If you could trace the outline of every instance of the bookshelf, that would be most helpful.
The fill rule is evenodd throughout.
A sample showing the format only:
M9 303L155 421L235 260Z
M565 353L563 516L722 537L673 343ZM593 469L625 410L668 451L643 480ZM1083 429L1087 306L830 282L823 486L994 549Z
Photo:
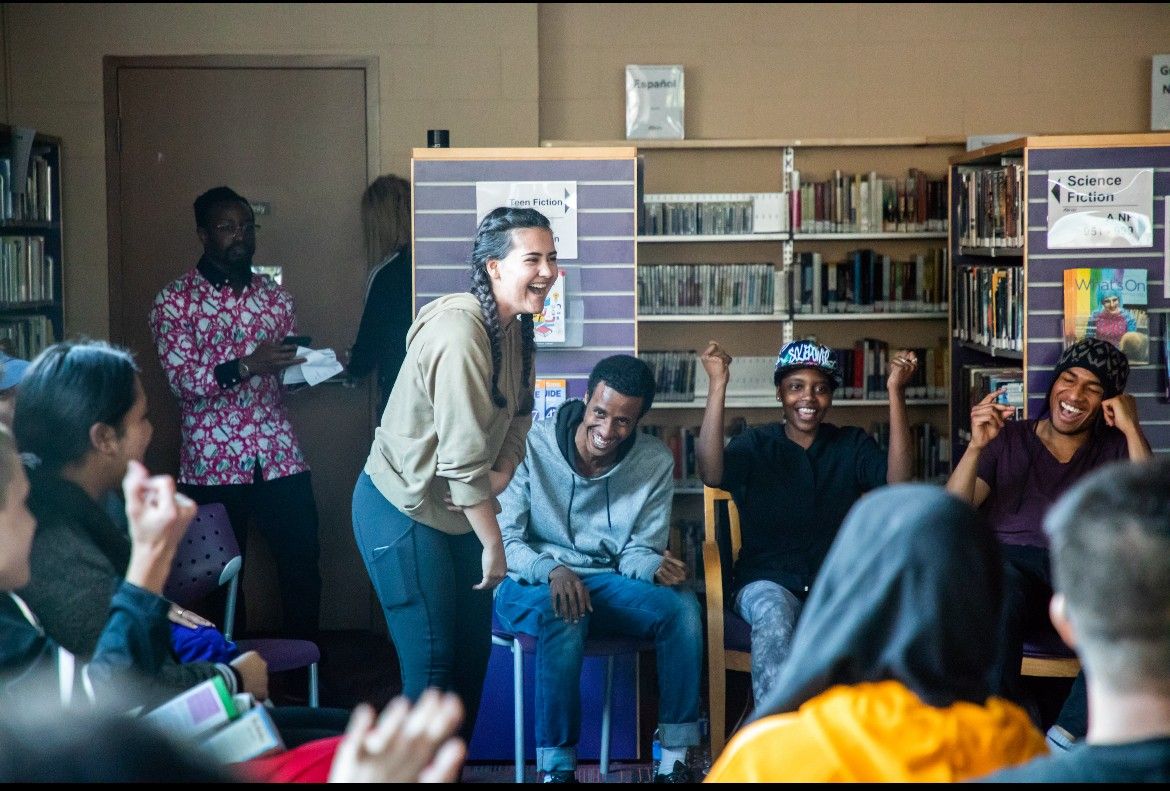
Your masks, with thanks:
M899 138L666 140L635 141L644 164L640 192L646 196L700 194L731 198L746 193L783 193L787 202L785 227L779 232L639 235L637 257L641 300L637 320L639 351L700 351L711 338L717 340L738 360L748 357L774 357L783 342L808 335L833 348L846 349L864 337L885 343L890 350L905 347L946 351L946 297L933 304L894 309L892 304L871 312L831 312L827 305L803 307L791 284L804 253L818 253L825 264L843 263L853 250L868 249L879 263L884 255L902 263L936 248L934 267L945 278L945 181L949 156L962 151L962 138L904 137ZM836 173L904 179L910 168L920 169L937 183L932 228L840 226L836 229L794 225L791 203L797 200L799 184L827 181ZM747 313L712 313L701 299L676 311L641 293L650 284L649 273L669 266L722 267L767 264L774 276L771 310L752 302ZM658 399L644 422L665 439L698 426L705 400L697 385L692 400ZM887 418L888 401L883 397L848 398L838 393L829 419L834 423L860 426L871 432ZM770 379L765 392L737 395L734 390L738 368L733 365L733 384L727 402L729 420L743 420L754 425L779 419ZM908 399L911 424L929 424L937 436L946 438L946 384L940 381L937 392ZM555 147L613 145L606 142L549 140L541 145ZM700 492L684 476L679 493ZM938 376L945 377L949 366L942 364Z
M61 212L61 142L58 138L37 133L33 130L0 125L0 345L7 354L30 360L44 348L63 337L63 263Z
M1170 132L1102 135L1061 135L1026 137L952 157L949 164L950 228L948 244L953 288L949 315L951 374L950 434L953 461L963 452L969 428L969 405L989 380L970 374L981 369L1011 371L1020 381L1018 404L1021 416L1034 418L1042 413L1052 369L1065 345L1064 271L1082 268L1112 268L1137 271L1147 286L1148 362L1132 363L1127 389L1136 399L1144 431L1156 453L1170 453L1170 386L1167 382L1165 334L1170 305L1165 280L1170 261L1166 233L1170 161ZM1069 202L1066 189L1069 175L1111 179L1119 177L1128 185L1147 184L1149 190L1081 204ZM1131 225L1140 231L1113 234L1108 216L1140 215ZM1075 221L1080 237L1063 233ZM1132 200L1132 205L1118 209L1118 202ZM1140 233L1144 222L1148 222L1148 235Z

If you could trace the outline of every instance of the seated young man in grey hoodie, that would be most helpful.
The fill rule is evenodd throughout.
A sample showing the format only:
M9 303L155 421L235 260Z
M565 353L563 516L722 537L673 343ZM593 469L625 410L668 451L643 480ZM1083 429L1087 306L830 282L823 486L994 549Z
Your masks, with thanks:
M694 780L686 764L687 747L699 744L698 717L702 645L700 610L694 592L676 587L686 579L686 566L666 549L673 492L673 456L661 441L636 429L639 421L652 405L656 383L647 365L633 356L619 355L600 360L589 376L586 403L574 399L561 406L555 418L535 424L527 437L527 454L500 500L502 511L499 518L509 574L496 592L497 617L511 630L536 636L536 709L537 767L547 782L573 782L580 728L579 682L587 635L621 635L655 640L659 689L659 736L663 749L658 782L688 782Z

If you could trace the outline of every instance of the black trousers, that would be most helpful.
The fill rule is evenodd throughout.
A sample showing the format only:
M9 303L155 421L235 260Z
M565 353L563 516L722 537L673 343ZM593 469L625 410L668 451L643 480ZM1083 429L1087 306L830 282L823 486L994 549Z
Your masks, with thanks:
M275 561L280 591L283 619L280 636L314 640L318 633L322 582L319 567L318 513L308 471L264 482L258 469L251 484L198 486L182 483L179 490L200 504L218 502L225 506L244 560L242 574L247 574L249 566L246 544L249 525L255 524L267 541ZM246 626L242 590L237 602L235 636L244 636ZM203 615L221 626L226 592Z
M1025 703L1021 681L1020 668L1025 638L1034 633L1054 630L1048 615L1049 602L1053 593L1048 549L1040 547L1001 544L1001 554L1003 559L1004 607L1001 620L1001 637L999 657L991 680L993 691L1017 703Z

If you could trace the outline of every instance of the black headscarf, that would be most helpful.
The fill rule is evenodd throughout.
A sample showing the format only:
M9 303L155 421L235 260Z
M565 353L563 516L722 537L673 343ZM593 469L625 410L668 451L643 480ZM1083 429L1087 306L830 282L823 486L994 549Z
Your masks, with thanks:
M997 627L1002 595L1001 569L997 541L971 507L932 484L910 483L882 487L859 500L849 512L815 582L796 629L792 650L771 695L758 706L753 718L792 711L833 686L892 680L900 681L928 705L944 707L960 700L983 704L991 693L988 677L999 641Z

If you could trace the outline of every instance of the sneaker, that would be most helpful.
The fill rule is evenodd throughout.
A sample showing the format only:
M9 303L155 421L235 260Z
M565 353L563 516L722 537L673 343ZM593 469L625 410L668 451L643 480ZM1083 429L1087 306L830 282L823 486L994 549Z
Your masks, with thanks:
M668 774L657 773L654 778L653 782L658 783L696 783L697 779L694 772L686 765L683 762L676 760L672 771Z
M543 773L542 783L578 783L574 770L557 770Z

